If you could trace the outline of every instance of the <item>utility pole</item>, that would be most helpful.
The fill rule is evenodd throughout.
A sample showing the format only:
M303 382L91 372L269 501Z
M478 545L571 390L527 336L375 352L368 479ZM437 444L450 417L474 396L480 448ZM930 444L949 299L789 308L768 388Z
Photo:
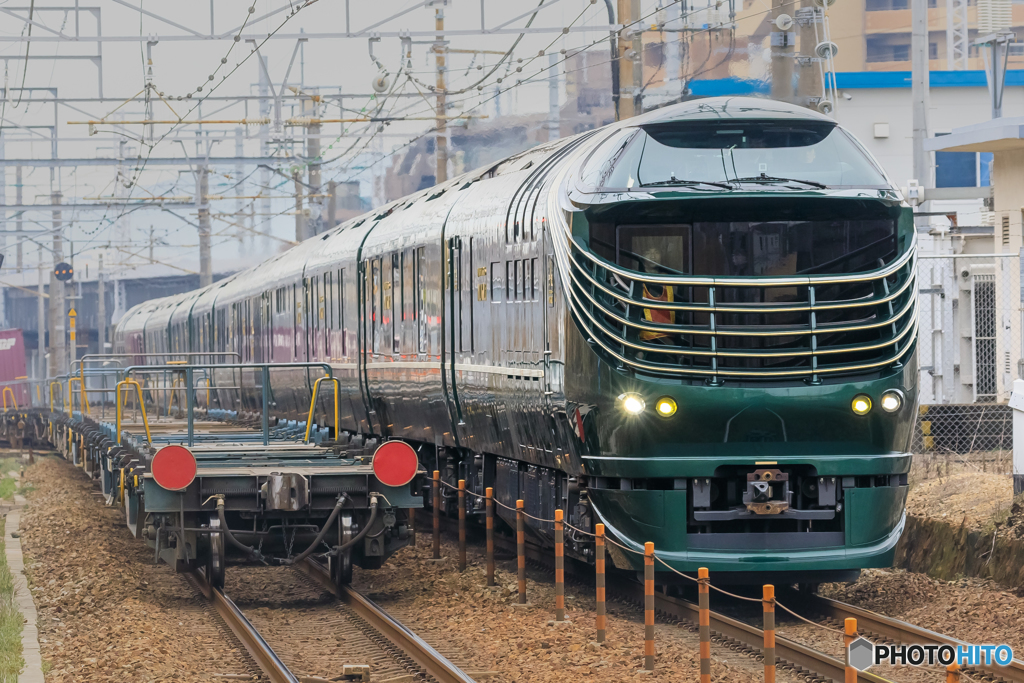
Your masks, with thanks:
M19 165L16 169L15 177L16 181L16 204L23 205L23 167ZM16 261L17 273L22 273L24 265L23 262L23 241L21 235L16 235ZM17 213L16 230L20 234L23 230L22 218L23 212Z
M803 0L800 8L795 11L795 19L799 29L799 53L796 58L797 65L797 84L796 103L802 106L815 108L818 98L822 96L821 90L819 62L815 52L817 45L816 28L819 18L816 7L811 0Z
M148 253L148 261L151 263L155 263L154 254L154 226L151 224L149 228Z
M46 363L46 314L44 290L44 273L46 269L44 260L43 247L39 246L38 251L37 284L37 379L47 378Z
M244 254L244 250L245 231L243 227L246 220L244 213L244 201L241 197L246 194L244 191L245 184L242 180L244 176L244 168L240 161L235 167L236 180L235 193L238 198L236 202L235 220L237 224L236 233L240 255ZM235 156L240 159L244 156L244 128L240 126L235 128Z
M105 294L104 263L103 255L101 252L98 257L98 278L97 282L98 296L97 312L98 322L98 352L102 354L106 352L107 326L106 317Z
M264 235L262 247L269 247L270 240L266 235L272 234L273 221L271 217L272 211L272 203L267 189L271 184L271 169L263 165L260 169L260 193L268 193L261 201L260 213L265 217L262 229ZM262 120L267 120L271 117L272 109L270 98L270 87L268 58L257 54L258 59L262 60L262 65L259 71L258 91L259 95L259 113ZM262 124L259 130L260 154L265 157L270 155L270 124Z
M64 283L56 279L55 266L63 260L62 229L62 213L59 208L55 208L52 213L53 245L53 266L50 270L49 307L49 327L51 331L49 349L49 376L55 377L66 372L67 352L65 333L65 292ZM54 191L51 195L51 203L56 206L60 205L62 196L59 191Z
M559 83L558 63L559 55L553 52L548 55L549 59L549 108L547 125L548 141L554 141L560 137Z
M332 229L338 224L337 215L337 182L333 181L329 181L328 186L327 219L326 229Z
M795 55L795 32L791 31L792 22L786 20L787 14L787 0L772 0L772 6L770 19L772 23L770 36L772 73L771 80L771 97L776 100L793 101L793 82Z
M306 230L303 211L303 190L300 172L296 169L293 174L295 193L295 242L301 242L307 238Z
M436 8L435 13L435 25L437 33L434 45L437 72L436 87L436 116L437 114L435 145L436 167L435 182L440 183L447 180L447 162L448 158L446 116L446 57L445 53L446 47L443 34L444 28L444 14L442 8Z
M211 239L211 222L208 198L208 168L205 164L199 166L197 173L197 182L196 203L199 221L200 287L204 287L212 284Z
M320 138L321 127L318 119L319 91L311 88L310 96L302 99L302 109L304 117L309 117L309 123L306 127L307 133L307 148L306 155L309 160L308 177L309 206L312 210L306 231L310 237L316 235L323 231L323 203L322 198L314 196L321 194L321 165L319 161L321 145Z
M616 120L624 120L641 113L640 88L642 80L642 33L638 21L640 17L640 0L618 0L617 4L619 23L625 26L618 41L619 53L619 106Z
M912 38L911 42L912 62L912 112L913 140L913 173L920 186L930 188L932 171L929 155L924 149L924 141L928 138L929 73L928 0L911 0Z

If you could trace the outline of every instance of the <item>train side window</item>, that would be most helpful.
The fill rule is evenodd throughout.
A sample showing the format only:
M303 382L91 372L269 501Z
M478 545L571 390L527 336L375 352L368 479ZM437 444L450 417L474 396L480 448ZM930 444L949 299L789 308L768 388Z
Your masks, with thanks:
M400 329L399 324L401 305L403 294L402 275L403 275L400 263L400 255L394 252L391 256L391 266L392 270L391 279L391 307L392 353L396 355L400 354Z
M492 262L490 265L490 278L491 300L493 302L499 302L502 300L502 296L501 263L499 262Z
M538 300L539 296L540 287L538 267L538 258L534 258L530 260L530 282L531 300L536 301Z
M338 305L337 309L338 319L338 326L341 336L341 346L340 351L341 357L347 357L347 341L346 337L347 329L345 325L344 310L345 312L345 298L344 277L345 273L344 269L337 270L337 297Z
M505 266L505 271L506 301L510 303L514 303L516 294L515 289L515 268L514 261L506 261Z
M414 263L417 295L416 293L415 310L414 314L417 321L418 341L418 353L427 353L427 327L424 313L427 294L425 260L425 248L421 247L416 250L415 265Z
M547 256L547 302L550 308L554 306L555 288L555 269L554 258L551 256Z

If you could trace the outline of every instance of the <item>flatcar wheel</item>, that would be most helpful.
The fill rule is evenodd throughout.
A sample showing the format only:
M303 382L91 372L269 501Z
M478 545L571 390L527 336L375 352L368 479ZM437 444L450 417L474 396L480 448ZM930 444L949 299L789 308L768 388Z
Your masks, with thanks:
M210 533L209 538L209 553L206 568L207 579L211 586L218 588L223 588L225 583L225 545L222 533ZM218 517L212 517L209 523L209 528L214 531L221 529Z
M336 585L347 585L351 583L353 575L351 556L352 556L352 548L348 548L330 559L332 579ZM340 537L341 545L349 542L355 534L351 512L342 512L339 516L339 522L341 530Z

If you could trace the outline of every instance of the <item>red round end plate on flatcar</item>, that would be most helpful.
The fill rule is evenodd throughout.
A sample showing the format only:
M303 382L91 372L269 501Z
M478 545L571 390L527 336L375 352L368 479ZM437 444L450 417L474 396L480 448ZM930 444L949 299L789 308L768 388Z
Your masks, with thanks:
M194 481L197 470L196 458L188 448L178 445L168 445L159 449L152 459L151 469L153 478L157 484L166 489L174 491L183 490Z
M395 487L404 486L413 480L418 468L418 460L415 450L407 443L395 440L386 442L380 445L375 452L372 461L372 468L377 479L386 486Z

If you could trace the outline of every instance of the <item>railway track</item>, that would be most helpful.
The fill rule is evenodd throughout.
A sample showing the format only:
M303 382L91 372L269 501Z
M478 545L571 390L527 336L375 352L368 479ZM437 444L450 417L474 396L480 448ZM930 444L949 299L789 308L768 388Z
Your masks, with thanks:
M859 633L871 639L900 643L966 645L964 641L851 605L815 595L810 596L785 590L783 602L789 606L800 606L802 614L818 614L840 625L849 616L857 619ZM827 653L780 635L776 632L776 654L780 665L813 679L843 681L845 676L845 663ZM711 634L720 643L752 655L761 655L764 639L763 630L742 620L711 610L710 615ZM698 605L687 600L655 592L656 613L663 619L698 624ZM968 673L977 673L987 680L1011 683L1024 683L1024 662L1014 659L1009 666L980 666L963 669ZM630 579L624 581L608 582L608 595L642 607L644 597L643 583ZM528 560L553 571L553 552L527 543L526 549ZM566 562L566 573L588 581L592 570L588 567L582 571L574 563ZM515 541L508 537L495 533L495 545L509 552L516 552ZM867 671L858 673L858 681L862 683L889 683L888 679Z
M958 646L969 644L964 641L858 607L817 595L799 595L800 604L811 612L819 614L841 624L845 618L856 618L859 632L869 638L890 642L907 644L914 643ZM1002 680L1008 683L1024 683L1024 661L1015 659L1007 666L977 666L963 669L969 673L978 673L992 680Z
M332 677L344 673L339 657L352 665L369 665L375 680L408 681L435 681L439 683L474 683L472 678L373 602L351 587L333 585L326 568L311 560L284 571L288 574L302 572L299 582L315 583L333 596L330 602L311 600L307 594L291 608L278 607L251 610L248 616L225 592L208 585L202 572L192 573L191 579L246 650L271 683L313 683L330 680L326 677L296 673L291 668L315 666L308 661L312 653L323 651L334 658L332 663L322 658L316 663L320 666L336 665ZM318 642L327 635L338 638L344 645L322 648ZM280 656L268 642L268 638L279 646ZM266 613L276 613L271 619Z

